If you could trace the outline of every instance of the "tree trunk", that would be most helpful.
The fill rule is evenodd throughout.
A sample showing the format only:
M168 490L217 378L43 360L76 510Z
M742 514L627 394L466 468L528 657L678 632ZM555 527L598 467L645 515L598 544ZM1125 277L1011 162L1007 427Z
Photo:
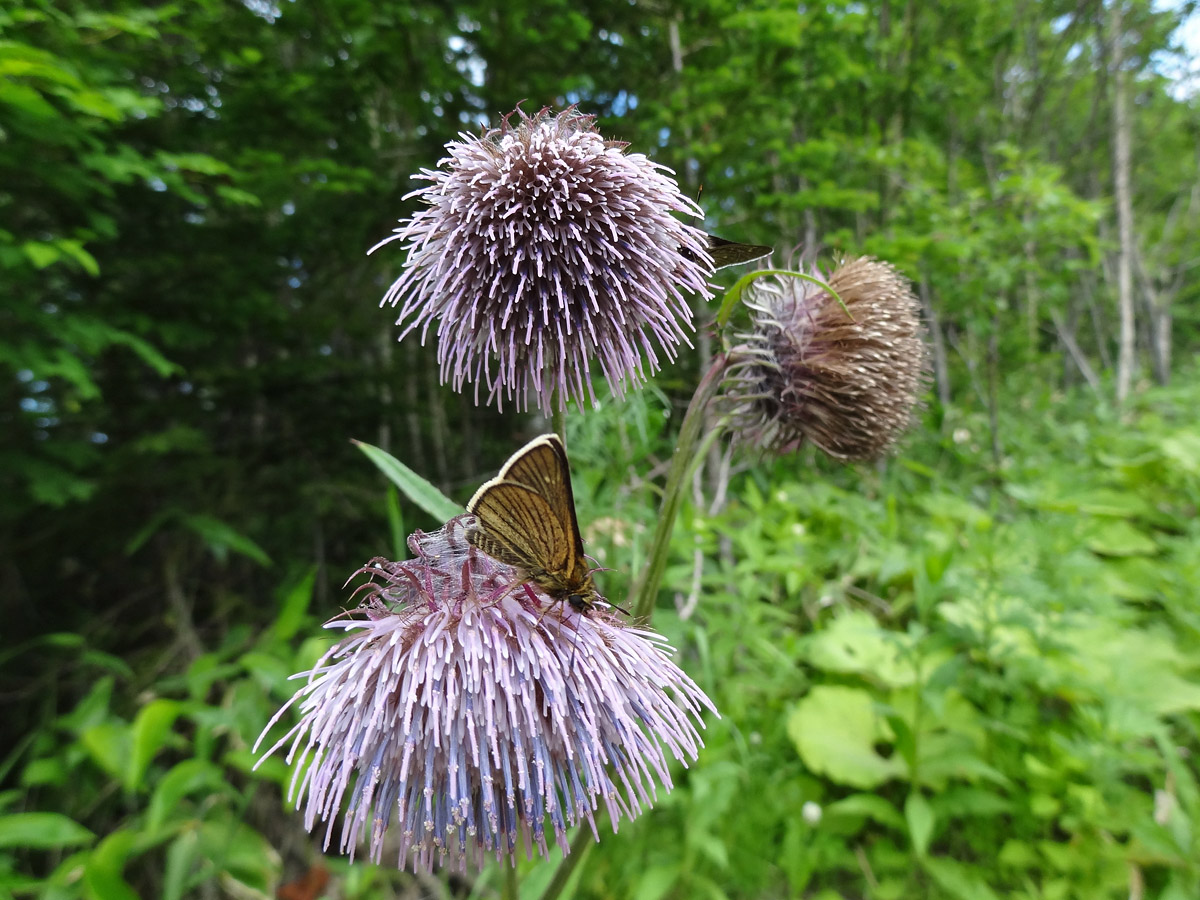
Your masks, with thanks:
M1133 247L1133 220L1130 183L1130 125L1127 106L1126 82L1122 68L1122 0L1110 0L1109 14L1110 46L1110 63L1113 74L1112 130L1114 182L1118 232L1117 293L1120 324L1116 390L1116 402L1121 406L1128 396L1135 362L1135 327L1132 273Z
M923 270L918 285L919 293L928 330L934 376L938 399L943 408L948 407L951 401L948 362L945 344L940 324L933 305L927 275Z

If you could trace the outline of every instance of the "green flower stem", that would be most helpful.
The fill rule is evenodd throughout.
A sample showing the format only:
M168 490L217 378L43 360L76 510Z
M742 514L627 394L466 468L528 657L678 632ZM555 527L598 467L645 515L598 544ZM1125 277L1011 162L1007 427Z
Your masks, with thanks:
M592 831L585 827L580 827L571 841L569 853L565 856L558 866L551 881L542 895L541 900L557 900L566 886L574 870L585 858L595 841Z
M504 879L502 887L502 896L503 900L519 900L519 888L517 876L516 860L513 859L501 864L504 871Z
M629 606L634 621L650 622L669 551L670 539L682 499L687 477L695 458L703 430L705 409L721 384L727 358L719 353L700 382L685 414L678 436L668 475L654 537L649 553L648 563L638 584L631 595Z

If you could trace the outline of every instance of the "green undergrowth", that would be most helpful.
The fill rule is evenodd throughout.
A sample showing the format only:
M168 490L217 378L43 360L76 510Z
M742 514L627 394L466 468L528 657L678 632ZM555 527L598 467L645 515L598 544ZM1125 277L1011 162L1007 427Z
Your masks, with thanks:
M735 459L726 485L706 480L681 517L654 624L670 636L682 665L713 696L722 718L709 718L703 754L653 810L592 848L569 889L575 896L634 898L1044 898L1182 900L1200 895L1200 810L1195 761L1200 749L1200 545L1195 511L1200 502L1200 388L1194 382L1142 396L1123 419L1106 412L1090 397L1050 398L1001 416L995 442L983 417L948 420L880 468L850 469L803 453L786 461ZM328 641L317 625L338 610L312 609L313 575L301 570L279 588L273 626L227 633L182 670L135 671L78 635L60 634L12 651L57 679L88 680L86 697L64 712L48 686L44 716L3 760L11 789L0 795L0 895L48 898L268 897L311 865L315 847L283 800L290 774L278 759L253 773L250 744L294 686L286 677L311 665ZM614 600L623 596L652 522L653 481L637 481L667 457L662 406L643 400L581 420L570 432L577 498L592 554L612 569L597 578ZM331 859L331 897L405 896L414 882L404 873ZM522 897L537 897L555 862L522 863ZM473 886L476 896L493 896L500 879L490 870ZM445 896L467 896L470 880L445 880Z

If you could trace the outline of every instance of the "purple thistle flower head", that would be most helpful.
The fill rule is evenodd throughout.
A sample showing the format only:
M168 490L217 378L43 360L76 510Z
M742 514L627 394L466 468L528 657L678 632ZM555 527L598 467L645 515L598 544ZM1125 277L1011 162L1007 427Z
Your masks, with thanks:
M808 439L834 458L869 461L885 454L909 425L918 394L925 382L927 358L919 316L919 303L906 279L889 264L866 257L843 261L826 280L846 305L849 315L831 294L808 281L786 276L754 282L745 301L752 311L753 327L730 353L730 367L722 401L734 412L731 430L742 441L776 452L791 452Z
M430 183L413 193L425 205L373 249L400 240L407 253L403 271L383 300L400 307L401 338L420 327L423 342L435 319L441 380L460 392L466 382L474 382L476 403L483 388L488 402L515 401L519 410L532 404L546 411L565 408L568 399L596 401L592 383L593 360L617 397L659 369L659 349L671 360L693 326L685 291L709 299L712 265L704 233L671 214L703 216L698 206L683 195L667 169L596 133L592 118L571 109L528 116L518 109L499 127L449 143L438 168L414 176Z
M360 609L326 624L349 633L306 674L307 682L271 720L258 743L291 705L298 705L301 720L262 757L290 743L286 761L296 764L292 789L308 830L324 820L327 849L343 799L348 800L338 847L351 855L365 841L371 860L380 862L390 833L388 856L426 872L436 864L479 865L486 856L514 859L523 844L526 856L547 853L547 830L567 853L567 827L584 822L596 833L594 812L603 801L615 830L622 815L632 819L656 799L655 778L670 791L668 755L685 763L697 757L703 708L716 712L708 698L670 659L660 635L626 625L603 605L584 614L549 598L507 566L475 550L465 539L472 518L463 515L433 534L415 533L408 542L416 558L406 562L376 561L361 571L374 575Z

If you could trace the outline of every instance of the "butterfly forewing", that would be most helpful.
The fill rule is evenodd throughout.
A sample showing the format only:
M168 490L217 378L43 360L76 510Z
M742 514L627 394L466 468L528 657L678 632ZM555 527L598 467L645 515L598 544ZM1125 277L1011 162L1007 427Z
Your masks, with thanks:
M575 510L567 456L564 446L557 435L549 434L537 438L512 457L501 471L498 480L515 482L531 488L546 500L569 541L574 557L568 560L572 566L583 564L582 540Z
M584 556L581 537L574 506L567 455L557 435L544 435L533 440L509 459L496 478L484 484L468 502L468 511L476 516L477 526L467 535L470 542L489 556L523 570L526 576L558 599L569 599L576 609L589 609L594 591Z
M761 245L748 245L727 240L707 233L706 237L709 253L713 260L714 268L718 269L749 262L765 257L772 252L772 247Z

